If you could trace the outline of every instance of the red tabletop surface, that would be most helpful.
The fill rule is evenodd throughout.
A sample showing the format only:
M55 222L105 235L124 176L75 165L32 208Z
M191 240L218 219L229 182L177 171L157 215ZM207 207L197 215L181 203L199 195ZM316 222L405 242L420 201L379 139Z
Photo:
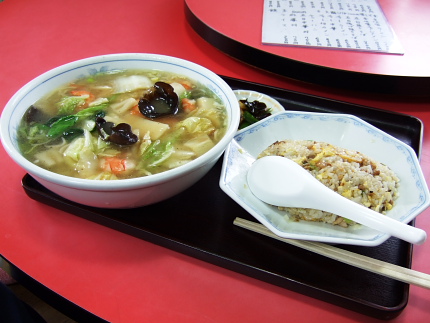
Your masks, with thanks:
M0 147L0 167L3 186L0 197L2 208L0 215L0 254L28 275L65 298L108 321L117 322L168 322L281 322L380 322L366 316L218 267L116 231L29 199L21 187L21 180L25 172L12 162L4 150ZM301 83L255 69L225 55L201 39L188 24L184 16L184 2L180 0L141 1L137 0L110 1L92 0L37 1L7 0L0 3L0 108L24 84L47 70L71 61L95 55L124 52L140 52L166 54L190 60L206 67L219 74L383 109L411 114L421 119L425 125L430 122L429 99L379 95L344 91ZM426 322L430 316L430 291L411 285L408 307L392 322ZM414 248L412 268L430 274L430 241ZM421 161L426 178L430 180L430 132L425 128ZM409 12L409 17L401 17L400 13L389 13L397 19L413 19L429 15L429 7L421 6L416 12L412 10L417 1L402 1ZM417 217L416 226L430 232L430 209ZM208 2L208 9L217 15L222 13ZM419 71L423 61L417 60L413 70ZM383 1L384 8L389 7L389 1Z
M400 1L380 0L379 3L389 23L404 49L404 54L400 55L377 53L316 48L303 48L292 46L266 45L262 43L262 33L263 1L247 1L246 5L240 1L212 0L201 1L197 0L187 0L188 5L196 16L200 18L203 22L229 38L266 52L290 59L331 68L363 73L390 75L415 76L430 77L430 66L428 59L430 44L430 39L427 34L429 29L428 14L430 10L430 2L426 0L416 0Z

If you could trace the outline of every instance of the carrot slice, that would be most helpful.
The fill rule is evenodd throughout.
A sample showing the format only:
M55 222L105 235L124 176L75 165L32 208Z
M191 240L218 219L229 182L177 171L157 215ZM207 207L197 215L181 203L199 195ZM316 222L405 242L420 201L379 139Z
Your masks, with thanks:
M115 174L118 174L126 170L126 161L127 160L116 157L106 157L105 160L104 164L102 168L106 171L109 171Z
M143 116L140 111L138 105L136 105L130 109L130 114L138 116L141 115L139 116Z
M192 84L190 82L186 81L181 81L183 82L178 82L188 91L192 89Z
M89 91L81 90L74 90L70 92L73 96L81 96L88 95L88 98L86 99L87 103L92 102L95 98L95 96L91 93Z
M190 112L196 109L196 100L185 98L184 97L181 101L183 110L186 112Z

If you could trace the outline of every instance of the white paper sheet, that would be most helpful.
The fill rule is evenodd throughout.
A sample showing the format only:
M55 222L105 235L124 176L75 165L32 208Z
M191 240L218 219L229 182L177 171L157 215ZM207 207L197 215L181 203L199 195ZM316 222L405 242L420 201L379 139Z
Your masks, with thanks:
M387 20L377 0L264 0L264 7L262 35L263 44L294 46L302 46L349 50L378 52L396 54L403 54L404 50Z

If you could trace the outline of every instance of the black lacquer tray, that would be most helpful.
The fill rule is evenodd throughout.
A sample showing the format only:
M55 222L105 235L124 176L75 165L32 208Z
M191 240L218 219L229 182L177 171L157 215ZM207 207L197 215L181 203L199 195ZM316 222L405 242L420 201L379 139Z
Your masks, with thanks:
M141 208L122 210L93 208L73 203L54 194L42 186L27 174L23 179L23 186L28 196L41 202L122 232L208 262L293 291L380 319L391 319L400 314L408 303L409 285L359 269L246 230L233 225L234 218L238 217L253 220L251 216L225 194L218 186L222 160L219 160L213 169L201 180L186 191L165 201ZM224 77L232 88L252 90L267 94L277 99L288 110L340 113L348 113L358 116L410 145L419 156L422 137L422 122L414 117L322 98ZM411 268L412 245L396 238L390 238L378 247L340 246L345 249L394 264Z

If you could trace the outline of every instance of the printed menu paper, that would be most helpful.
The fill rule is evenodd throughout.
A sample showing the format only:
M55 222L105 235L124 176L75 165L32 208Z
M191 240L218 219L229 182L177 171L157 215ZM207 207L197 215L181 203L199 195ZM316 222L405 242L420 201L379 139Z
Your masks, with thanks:
M263 44L294 46L302 46L361 51L366 51L396 54L404 54L403 48L387 20L377 0L320 0L316 1L304 0L264 0L262 39Z

